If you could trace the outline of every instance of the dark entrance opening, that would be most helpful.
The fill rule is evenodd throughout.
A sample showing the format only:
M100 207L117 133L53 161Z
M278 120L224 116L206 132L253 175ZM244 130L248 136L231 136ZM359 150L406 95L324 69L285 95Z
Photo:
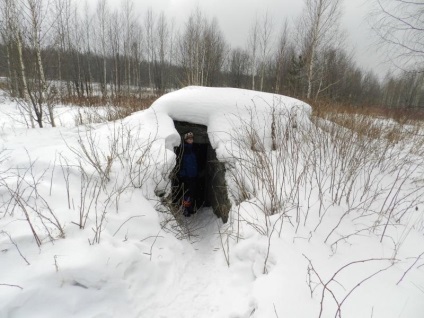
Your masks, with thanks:
M192 132L194 135L194 143L196 147L198 174L194 196L194 203L197 208L206 207L212 207L214 213L226 223L228 219L228 215L231 205L228 197L225 179L225 165L217 160L216 153L210 144L207 132L207 127L203 125L188 123L189 122L174 121L175 128L179 133L182 139L187 132ZM181 167L182 151L182 146L174 148L177 157L176 164L172 177L172 193L173 203L177 205L181 204L183 195L182 185L178 177L178 173Z

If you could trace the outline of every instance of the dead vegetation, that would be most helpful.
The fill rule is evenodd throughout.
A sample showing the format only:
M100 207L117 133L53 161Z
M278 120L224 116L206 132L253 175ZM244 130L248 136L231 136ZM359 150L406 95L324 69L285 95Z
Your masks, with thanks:
M412 108L408 107L400 108L391 108L381 105L357 106L349 104L326 100L320 100L316 101L312 100L305 101L313 107L313 115L320 117L324 115L334 114L361 115L368 116L374 118L392 119L401 124L419 121L424 121L424 109L420 108Z
M316 123L320 119L334 123L351 131L358 134L358 136L363 136L374 139L385 138L389 143L408 142L409 140L419 138L423 140L424 132L424 110L415 108L401 108L393 109L379 106L357 107L340 103L322 101L318 102L309 101L313 108L312 118ZM420 140L413 141L419 146Z
M159 96L153 96L147 95L141 98L136 96L123 96L103 98L99 96L85 97L69 97L62 99L62 103L66 105L76 105L79 107L77 115L75 117L75 124L78 125L97 123L122 119L130 115L135 112L147 109Z
M75 105L89 107L95 107L109 105L113 105L119 107L126 108L127 110L132 112L142 110L147 108L160 96L151 95L147 95L141 98L137 96L132 95L130 96L119 96L104 98L100 96L93 96L89 97L83 96L82 97L74 96L63 97L61 102L66 105Z

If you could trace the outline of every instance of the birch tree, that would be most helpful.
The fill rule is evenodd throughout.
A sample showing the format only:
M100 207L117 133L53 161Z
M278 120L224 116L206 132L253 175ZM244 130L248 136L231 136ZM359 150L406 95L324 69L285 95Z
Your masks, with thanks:
M206 22L205 28L203 32L202 43L202 54L201 81L201 85L212 86L216 85L218 81L219 75L224 63L226 55L229 50L225 41L223 34L219 28L217 20L214 19L210 22Z
M132 69L131 50L134 37L134 29L135 25L134 16L134 4L132 0L122 0L122 15L124 32L124 43L123 43L125 62L125 78L127 90L125 95L130 96L130 88L132 83L131 78Z
M389 60L395 65L402 70L424 72L424 2L421 0L412 1L400 0L374 0L376 7L371 17L371 21L374 31L378 37L378 45L383 48Z
M3 22L0 26L0 30L3 43L5 45L8 74L9 88L12 97L18 97L23 98L24 93L20 87L18 80L18 73L14 65L16 64L15 60L12 60L12 56L16 56L15 52L16 42L16 33L15 28L17 27L16 22L13 16L15 11L13 8L13 3L11 3L11 0L5 0L0 3L0 18Z
M248 41L247 45L248 45L251 61L250 60L251 84L251 89L255 91L255 81L257 69L257 61L259 38L259 22L257 18L257 16L251 26L249 33Z
M133 76L135 83L138 87L138 94L141 99L142 89L141 74L142 76L141 68L141 64L143 60L143 49L145 42L144 35L142 27L138 24L135 25L133 44L132 42L132 58L134 61Z
M302 50L306 59L307 69L307 99L311 98L312 94L315 67L317 54L325 46L331 46L333 39L337 38L336 33L340 30L341 6L342 0L304 0L304 8L302 16L300 17L298 30L300 36L299 40L303 45Z
M93 17L90 11L88 6L88 2L85 2L84 13L84 17L82 25L82 30L83 37L82 37L85 54L85 58L86 64L84 68L82 68L82 72L84 77L84 82L81 86L83 92L85 87L85 92L86 96L92 96L93 89L92 86L93 77L92 74L92 66L91 64L93 47L92 49L93 32L92 25L93 21Z
M85 34L86 34L85 29L84 21L81 20L76 7L75 7L72 13L71 18L71 24L73 27L73 31L71 35L69 35L69 45L71 52L72 62L72 66L69 70L71 73L72 80L74 85L73 86L77 93L77 96L80 97L84 96L83 73L83 64L82 55L85 50L85 41L86 43Z
M185 29L178 39L178 55L180 64L183 69L184 75L183 83L187 85L201 85L201 75L203 46L202 39L202 35L205 28L206 21L199 9L191 14L187 21Z
M102 64L102 70L101 89L103 98L107 98L107 34L109 18L109 11L108 7L107 0L99 0L97 6L97 10L96 14L98 22L98 30L97 35L98 33L99 41L101 46Z
M18 75L18 88L20 100L20 105L23 112L24 118L29 117L31 127L34 128L35 124L34 119L36 119L40 127L42 127L42 109L39 109L37 102L30 89L28 84L26 66L24 62L23 51L24 42L23 35L23 17L22 15L25 8L22 2L19 2L11 0L5 0L2 3L2 8L3 16L6 27L5 32L7 32L7 38L10 43L10 47L11 49L9 57L13 54L16 54L15 63Z
M272 46L272 42L273 22L267 11L261 20L261 24L259 30L259 43L261 63L260 66L260 91L263 91L264 84L265 72L266 64L269 58Z
M144 25L146 37L146 45L148 68L148 74L149 86L151 90L152 94L153 92L153 69L152 69L155 58L155 50L154 27L155 29L153 11L150 7L146 13L144 24Z
M69 73L66 79L63 73L66 73L67 67L63 67L67 65L66 60L69 64L69 56L67 59L64 55L69 55L70 49L71 51L70 38L71 34L70 25L72 6L70 0L55 0L54 13L57 17L54 25L55 31L55 46L57 50L57 67L58 90L60 99L62 99L64 93L63 84L64 80L66 80L67 93L71 96L71 91L70 86L69 77Z
M160 91L164 90L166 77L165 71L166 69L166 54L168 50L169 44L170 33L168 23L164 12L161 12L158 18L155 30L157 42L156 49L156 55L158 56L158 60L155 64L155 68L156 88Z
M234 87L243 88L248 88L248 83L246 83L246 79L251 80L248 76L249 68L249 53L242 49L239 48L232 50L230 55L229 76L229 80L230 86Z
M281 89L283 78L283 66L288 57L287 53L289 44L288 34L289 32L287 20L286 20L283 25L282 29L281 29L277 44L277 48L275 60L276 61L275 88L275 93L281 93Z
M43 108L44 104L47 104L49 117L51 125L55 128L55 124L53 110L53 105L50 101L46 103L47 87L45 76L43 63L41 55L41 35L42 29L41 25L46 16L46 8L42 0L27 0L27 4L29 11L29 15L31 23L31 29L32 47L35 57L35 73L36 75L34 89L30 95L33 104L37 122L40 128L43 127ZM45 5L48 6L49 2Z
M111 14L111 22L109 26L109 30L108 34L111 52L113 59L112 82L112 95L116 96L120 94L121 90L121 75L120 58L120 54L122 42L120 35L120 31L122 26L121 21L117 12L116 11Z

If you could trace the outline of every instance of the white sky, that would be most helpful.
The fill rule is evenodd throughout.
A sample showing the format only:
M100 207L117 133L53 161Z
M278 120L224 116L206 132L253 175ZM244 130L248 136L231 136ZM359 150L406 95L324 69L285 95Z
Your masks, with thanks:
M294 22L301 12L304 1L300 0L145 0L141 1L134 1L137 14L142 18L150 6L157 15L162 11L170 18L175 18L176 26L183 26L186 20L198 5L202 12L210 18L216 18L228 42L232 47L245 46L249 29L256 16L262 17L267 10L272 17L275 29L279 29L286 17L289 22ZM366 21L367 14L369 13L372 1L362 0L344 0L343 7L342 27L347 31L348 38L347 42L350 49L354 50L356 60L359 66L365 70L371 69L382 77L388 69L387 65L381 65L382 58L378 56L373 41L373 35ZM109 2L120 3L120 0L111 0Z

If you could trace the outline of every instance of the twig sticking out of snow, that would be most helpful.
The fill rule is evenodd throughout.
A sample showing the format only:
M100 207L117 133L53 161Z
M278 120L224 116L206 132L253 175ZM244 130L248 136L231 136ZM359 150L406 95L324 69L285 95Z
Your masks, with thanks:
M1 231L0 234L4 234L4 235L8 236L8 237L10 241L16 248L21 257L22 257L27 264L27 265L31 265L30 264L26 258L24 257L19 248L17 244L12 238L9 233L5 231Z
M413 263L404 273L400 279L397 283L396 285L398 285L401 281L402 283L402 281L406 275L414 266L420 259L424 254L424 252L422 253L417 257Z
M325 282L318 273L314 267L311 260L307 256L303 254L303 256L309 261L308 270L309 276L311 272L315 274L323 288L321 294L319 318L321 318L323 314L324 306L324 300L326 292L330 294L337 305L337 310L335 314L335 318L341 318L341 308L343 304L352 293L360 286L365 282L382 272L387 270L393 266L397 260L390 258L375 258L353 261L345 265L340 268L334 273L332 277ZM375 272L369 275L363 279L348 291L341 301L337 298L333 290L328 286L333 282L339 284L336 280L336 276L350 266L362 263L374 262L375 261L389 261L392 263L390 265ZM312 295L314 290L310 285L311 293ZM308 283L310 284L313 282L309 279Z
M10 284L0 283L0 286L2 286L15 287L20 289L23 290L23 287L16 285Z

